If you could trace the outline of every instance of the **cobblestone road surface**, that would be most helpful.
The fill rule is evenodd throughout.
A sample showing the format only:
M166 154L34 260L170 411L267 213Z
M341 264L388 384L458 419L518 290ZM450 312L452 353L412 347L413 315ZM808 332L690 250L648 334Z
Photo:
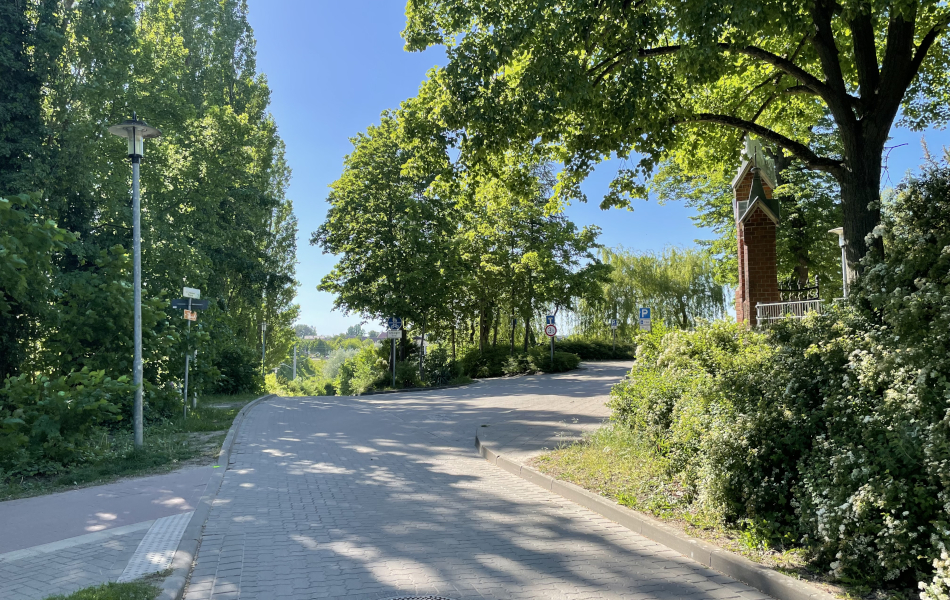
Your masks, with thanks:
M367 600L404 595L436 594L457 599L591 599L768 598L761 594L595 514L487 463L473 449L475 430L486 424L504 453L524 458L598 425L608 412L604 405L610 385L624 376L626 364L591 364L584 370L558 376L538 376L485 382L453 390L348 398L288 398L261 403L250 412L237 438L230 465L205 530L185 600L292 599L325 598Z

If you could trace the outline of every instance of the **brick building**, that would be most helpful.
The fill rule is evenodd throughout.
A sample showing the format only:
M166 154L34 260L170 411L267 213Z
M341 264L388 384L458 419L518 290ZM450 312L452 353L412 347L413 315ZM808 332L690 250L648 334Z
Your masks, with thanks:
M737 228L739 284L736 293L736 311L737 321L757 325L756 305L760 303L775 303L781 301L777 275L776 232L780 217L779 202L771 197L775 183L765 169L757 168L754 159L744 161L732 183L734 194L734 211Z

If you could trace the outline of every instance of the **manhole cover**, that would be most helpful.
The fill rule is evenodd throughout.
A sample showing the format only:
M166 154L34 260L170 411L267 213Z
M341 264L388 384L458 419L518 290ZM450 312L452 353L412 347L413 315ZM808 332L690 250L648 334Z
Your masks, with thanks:
M398 597L387 598L383 600L453 600L445 597L435 596L400 596Z

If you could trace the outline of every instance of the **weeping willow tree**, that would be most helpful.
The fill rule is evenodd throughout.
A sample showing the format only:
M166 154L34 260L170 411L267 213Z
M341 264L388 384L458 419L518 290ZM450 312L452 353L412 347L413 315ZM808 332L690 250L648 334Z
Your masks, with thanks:
M692 328L698 319L715 319L724 316L726 308L726 289L715 280L715 262L702 250L668 247L662 253L630 251L618 246L614 249L601 248L602 262L611 267L610 277L599 296L581 299L575 315L578 329L584 336L605 338L611 335L610 319L618 319L618 336L630 336L638 326L639 307L651 307L654 321L662 321L669 327Z

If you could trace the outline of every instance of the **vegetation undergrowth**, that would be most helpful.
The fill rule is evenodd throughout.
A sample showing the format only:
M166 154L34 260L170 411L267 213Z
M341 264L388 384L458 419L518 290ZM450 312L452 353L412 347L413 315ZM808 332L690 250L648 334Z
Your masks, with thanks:
M818 582L827 579L809 566L805 552L798 544L777 532L758 527L748 521L729 522L718 512L696 502L695 491L688 480L670 469L670 459L657 453L654 443L620 424L608 424L582 441L562 447L534 459L533 466L553 477L573 483L591 491L612 499L620 504L679 526L689 535L702 539L793 576Z
M874 230L886 252L868 253L846 304L827 304L823 312L797 320L789 318L757 332L740 323L717 322L702 324L693 331L670 331L660 327L638 339L637 357L629 376L612 390L613 427L623 429L636 440L637 455L650 464L644 488L606 487L619 499L660 516L714 515L719 522L744 531L741 537L768 550L799 548L810 569L858 594L936 600L950 597L947 557L950 534L950 215L950 164L931 164L887 201L882 225ZM603 475L574 475L596 487ZM582 452L594 452L599 446L590 442ZM626 468L644 470L634 462Z
M235 395L212 395L201 397L197 409L189 410L187 419L183 419L179 401L176 413L146 421L144 447L140 450L134 449L132 433L126 421L121 428L96 427L90 430L80 445L73 447L75 454L62 463L43 458L41 454L19 454L21 462L15 464L7 457L8 470L0 470L0 501L33 496L108 483L124 477L158 474L184 467L209 464L217 458L227 430L242 407L260 395L255 392Z
M158 577L148 577L141 580L123 583L109 582L101 585L81 589L68 595L62 595L50 596L44 600L153 600L160 593L160 588L156 584Z
M553 364L547 347L533 347L527 352L511 352L507 346L490 346L480 351L476 348L469 349L457 360L451 359L445 345L434 345L424 358L420 374L419 348L413 343L406 344L407 356L396 363L395 379L390 368L389 344L377 345L369 343L358 348L339 348L331 352L322 360L307 358L298 361L298 379L289 379L282 373L268 374L265 381L267 391L282 396L345 396L360 395L373 391L431 387L469 383L475 378L492 377L527 373L560 372L577 368L581 359L574 353L555 351Z

